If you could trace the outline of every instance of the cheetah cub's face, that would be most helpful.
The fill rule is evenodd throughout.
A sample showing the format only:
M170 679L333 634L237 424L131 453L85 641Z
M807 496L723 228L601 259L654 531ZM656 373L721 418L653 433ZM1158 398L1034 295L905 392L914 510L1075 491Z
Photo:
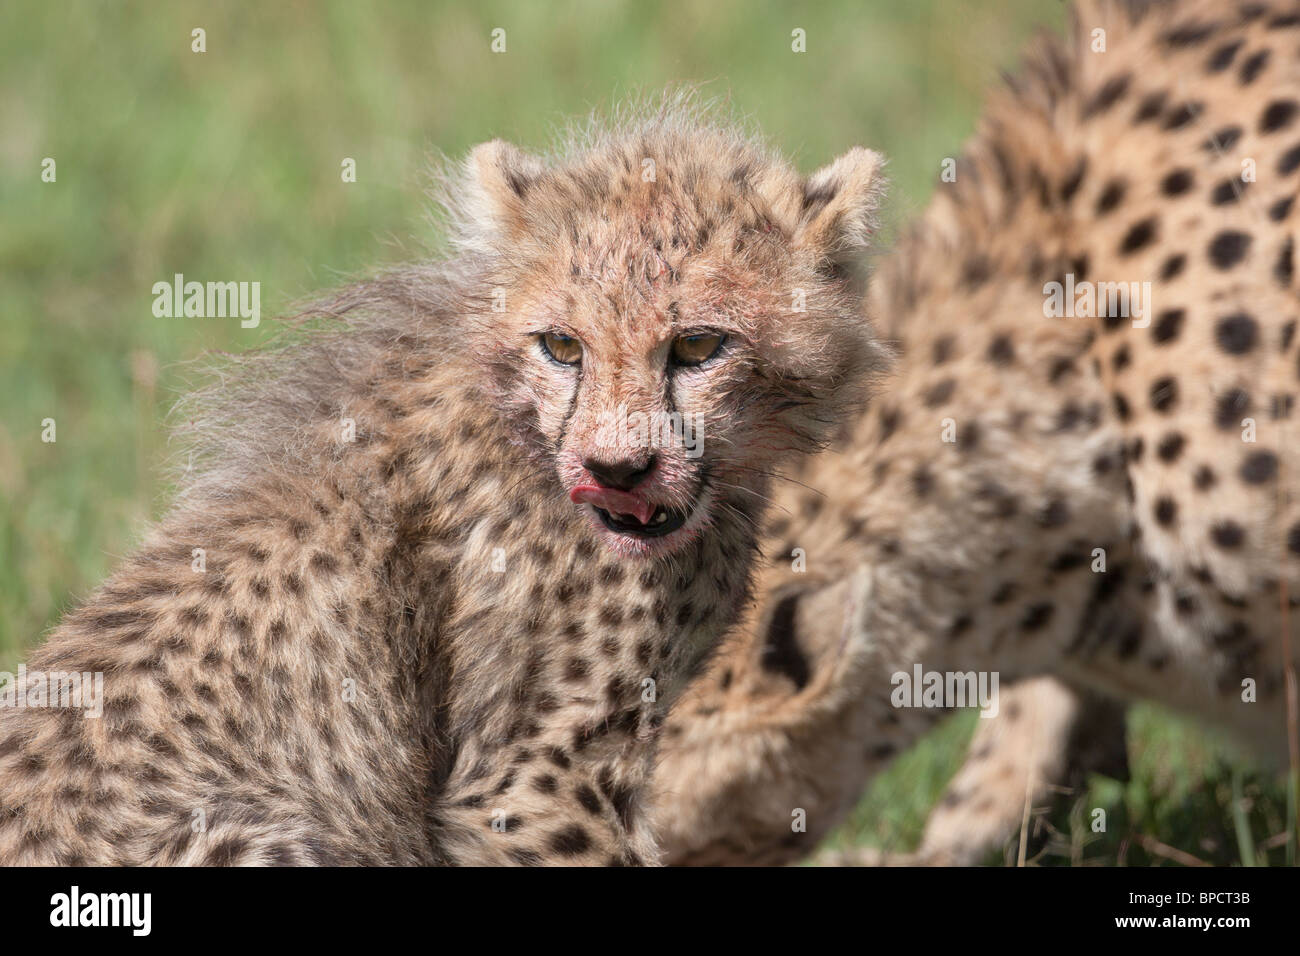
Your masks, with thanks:
M505 309L484 318L490 341L483 349L503 413L510 417L522 442L551 462L560 485L556 507L579 508L606 545L627 556L665 555L680 548L727 513L752 522L760 507L766 480L791 452L811 450L825 439L878 354L866 334L857 284L844 268L866 242L877 192L880 158L858 148L805 181L780 161L727 132L651 128L601 144L574 159L546 165L497 140L470 155L465 220L488 224L468 242L491 258Z

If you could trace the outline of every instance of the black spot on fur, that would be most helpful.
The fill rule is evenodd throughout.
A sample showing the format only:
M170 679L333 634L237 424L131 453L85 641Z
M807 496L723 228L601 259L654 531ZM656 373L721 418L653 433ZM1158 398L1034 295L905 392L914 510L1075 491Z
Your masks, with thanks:
M994 518L1006 519L1011 518L1017 514L1020 506L1018 498L995 481L988 480L975 490L974 497L979 501L988 503L992 506Z
M1131 76L1126 73L1109 78L1084 106L1083 115L1087 118L1100 114L1110 109L1127 91L1131 81Z
M1021 620L1020 626L1023 631L1028 632L1040 630L1048 624L1054 614L1054 605L1042 601L1027 608Z
M1060 573L1080 568L1088 563L1088 553L1081 547L1076 550L1067 552L1062 552L1054 557L1048 566L1053 573Z
M1166 344L1178 338L1186 317L1185 310L1181 309L1172 309L1159 313L1152 325L1152 338L1156 344Z
M576 824L571 824L552 834L549 841L550 848L558 855L568 857L577 856L586 852L591 846L590 838L585 829Z
M962 268L962 283L968 291L974 291L986 283L992 274L992 264L985 255L975 255L966 260Z
M1178 396L1178 382L1173 377L1165 376L1154 381L1150 390L1150 401L1153 409L1162 413L1169 413L1176 403Z
M1215 411L1215 423L1218 428L1226 430L1240 427L1240 421L1247 415L1250 405L1249 395L1243 389L1233 388L1220 395L1216 402Z
M1245 258L1251 243L1251 235L1235 230L1223 230L1214 236L1208 247L1208 255L1211 262L1218 269L1225 270L1237 265Z
M1216 326L1215 334L1217 343L1222 350L1232 355L1242 355L1252 350L1257 343L1259 335L1258 324L1253 317L1244 313L1238 313L1220 319Z
M1125 628L1119 639L1116 652L1118 657L1123 660L1131 659L1140 648L1142 633L1142 622L1134 621Z
M1070 358L1058 357L1053 362L1049 371L1049 382L1056 385L1062 379L1070 373L1075 371L1075 364Z
M1170 29L1161 38L1163 42L1174 48L1184 48L1200 44L1212 36L1218 28L1218 23L1185 23Z
M1006 334L998 334L991 342L988 349L988 359L996 365L1006 365L1015 360L1015 350L1010 336Z
M231 866L236 863L247 846L246 840L231 836L214 846L205 859L204 866Z
M1104 215L1114 210L1123 199L1126 189L1125 183L1118 179L1111 179L1106 185L1097 200L1095 208L1097 215Z
M1176 197L1189 191L1193 186L1194 178L1190 170L1184 169L1179 169L1171 172L1162 179L1160 187L1162 192L1168 197Z
M1197 613L1199 607L1199 603L1192 594L1181 592L1174 597L1174 606L1177 614L1181 617L1190 617Z
M1193 123L1204 110L1204 104L1197 102L1187 102L1173 108L1168 113L1163 124L1163 130L1172 131L1183 128Z
M1128 421L1131 416L1131 409L1127 399L1122 393L1115 392L1112 397L1113 406L1117 417L1121 421Z
M900 418L898 410L882 406L879 418L880 426L878 441L882 443L885 441L894 433L898 426Z
M1058 431L1069 431L1078 425L1084 418L1084 412L1075 400L1068 400L1058 411L1054 427Z
M951 336L944 336L934 341L932 349L932 361L936 366L944 363L951 357L953 346L953 340Z
M1123 255L1131 254L1149 245L1155 240L1157 232L1157 221L1155 217L1149 217L1134 224L1127 232L1120 243L1119 252Z
M1245 540L1245 530L1235 521L1229 519L1218 522L1211 527L1211 538L1218 547L1227 550L1238 549Z
M799 595L790 595L781 600L775 609L769 622L761 655L761 666L767 671L783 675L793 681L797 689L805 687L810 679L811 671L807 658L798 644L794 629Z
M1296 144L1285 151L1279 159L1278 164L1278 172L1282 175L1288 175L1296 170L1300 165L1300 144Z
M1293 255L1293 239L1288 236L1279 250L1278 257L1274 265L1274 277L1282 285L1287 288L1291 283L1294 274Z
M580 683L585 681L589 675L591 667L590 662L583 658L574 657L566 662L563 674L564 680L575 683Z
M299 865L299 858L295 848L290 844L276 844L267 851L270 859L270 865L277 866L294 866Z
M1243 85L1247 85L1253 82L1268 63L1271 53L1270 48L1264 48L1253 53L1243 60L1238 72L1239 82Z
M913 471L912 478L912 482L914 493L919 497L923 498L927 496L933 488L934 482L933 474L926 465L920 465Z
M1169 432L1161 439L1157 446L1157 458L1166 463L1172 463L1178 460L1185 445L1185 438L1180 432Z
M1134 117L1134 124L1140 124L1156 118L1162 111L1167 98L1167 93L1163 91L1157 91L1146 96L1140 103Z
M1169 527L1175 522L1177 515L1177 504L1170 496L1160 496L1156 501L1153 510L1154 519L1163 527Z
M1206 61L1206 71L1212 73L1221 72L1230 66L1242 44L1242 40L1238 39L1224 44L1213 51Z
M1272 133L1290 127L1299 108L1295 100L1275 100L1268 105L1260 116L1259 129L1261 133Z
M1242 481L1248 484L1262 484L1275 478L1278 470L1278 458L1274 452L1265 450L1251 452L1242 463L1239 474Z
M332 574L337 570L338 566L337 559L332 555L319 551L314 553L309 563L311 568L316 571L325 574Z
M1211 192L1211 204L1217 206L1229 204L1236 202L1250 184L1239 177L1232 177L1217 184Z
M1186 262L1186 256L1180 253L1169 257L1162 265L1160 270L1159 277L1162 281L1168 281L1178 276L1182 271Z
M1078 191L1086 172L1087 166L1087 161L1086 157L1080 158L1062 183L1060 191L1060 197L1063 202L1068 203ZM1124 78L1126 83L1128 78Z
M934 408L946 403L951 397L955 389L956 381L952 378L946 378L932 385L924 394L923 401L927 407Z
M1241 127L1235 125L1222 128L1214 133L1202 143L1202 148L1215 153L1222 153L1232 148L1239 139L1243 131Z

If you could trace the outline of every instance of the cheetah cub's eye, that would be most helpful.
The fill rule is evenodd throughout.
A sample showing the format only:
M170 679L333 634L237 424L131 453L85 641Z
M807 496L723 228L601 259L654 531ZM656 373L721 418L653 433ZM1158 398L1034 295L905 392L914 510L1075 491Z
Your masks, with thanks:
M582 355L582 346L576 338L555 332L546 332L539 335L539 340L543 350L549 358L563 365L576 365L580 363Z
M721 333L703 332L679 336L672 343L671 353L674 363L681 366L699 366L714 357L721 348L725 338Z

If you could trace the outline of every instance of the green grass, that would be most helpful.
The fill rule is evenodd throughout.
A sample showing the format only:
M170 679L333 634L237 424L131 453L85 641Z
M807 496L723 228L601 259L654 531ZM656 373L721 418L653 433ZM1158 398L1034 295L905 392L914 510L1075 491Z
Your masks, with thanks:
M802 5L761 2L400 3L58 4L13 0L0 6L0 669L11 668L68 606L103 577L165 504L163 414L186 379L183 362L208 349L247 349L275 331L273 321L246 331L234 320L158 319L151 315L151 285L180 271L190 278L261 281L263 314L348 275L419 255L433 240L422 193L430 152L458 153L493 136L539 147L563 120L634 93L690 81L729 99L809 171L859 142L887 153L893 186L887 222L905 222L922 207L943 158L955 155L972 126L980 99L1037 24L1059 25L1061 5L1025 0L992 3L842 0ZM1113 797L1128 820L1197 853L1201 812L1230 859L1236 828L1221 796L1230 765L1208 760L1203 737L1153 715L1134 724L1132 749L1153 755L1135 782ZM928 807L955 766L969 728L959 722L941 729L878 781L840 837L896 846L914 842ZM1243 785L1257 847L1274 832L1278 790L1249 775ZM358 161L358 183L340 182L342 158ZM207 30L207 53L189 52L194 27ZM507 53L489 52L494 27L506 29ZM808 53L791 53L791 30L806 30ZM43 157L57 161L57 183L39 180ZM42 420L57 422L57 443L41 442Z
M1212 865L1294 865L1294 835L1288 843L1288 803L1282 776L1243 758L1241 747L1215 732L1149 705L1138 705L1128 716L1129 779L1125 782L1094 774L1079 791L1060 795L1048 813L1042 814L1044 826L1026 862L1031 865L1176 865L1194 860ZM927 815L961 762L978 717L972 711L953 715L875 779L851 815L824 843L828 849L868 846L892 853L907 853L919 845ZM988 857L989 864L1016 863L1019 836ZM1094 832L1091 825L1095 809L1105 810L1105 832Z

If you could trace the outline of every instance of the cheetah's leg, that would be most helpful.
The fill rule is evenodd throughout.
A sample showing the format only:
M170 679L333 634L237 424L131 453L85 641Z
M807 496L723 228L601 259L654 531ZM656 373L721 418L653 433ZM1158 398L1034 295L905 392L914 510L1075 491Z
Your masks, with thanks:
M928 865L977 865L993 851L1005 847L1013 861L1023 826L1031 843L1040 826L1041 810L1051 805L1058 796L1080 786L1087 772L1098 771L1121 777L1126 775L1124 707L1111 699L1044 677L1021 682L1003 691L999 715L979 721L966 758L928 819L922 842L910 862ZM1026 803L1034 817L1026 820Z
M857 634L819 625L836 615L860 582L855 578L789 604L789 620L781 620L786 601L777 595L763 619L740 628L670 716L655 778L654 821L667 863L696 865L788 863L807 855L825 833L844 820L866 784L918 731L901 725L918 712L881 713L871 707L868 680L874 652ZM1125 776L1124 709L1118 702L1047 677L1012 682L1001 694L999 716L980 720L966 760L930 819L919 851L902 855L861 848L821 855L817 861L829 865L972 865L1020 832L1027 791L1031 808L1043 807L1062 787L1076 787L1090 770ZM802 814L803 829L790 826L795 812Z
M789 863L808 855L822 836L845 817L869 777L895 752L875 739L866 725L875 719L863 702L864 670L870 666L871 648L852 624L852 607L863 599L864 586L858 575L850 574L835 585L801 595L777 593L753 619L738 629L669 716L653 782L652 818L666 863L678 865L744 865ZM812 626L846 619L846 626Z
M777 832L795 803L803 807L818 836L842 821L885 754L861 754L862 739L844 739L845 728L855 722L850 672L826 656L810 656L818 681L802 691L774 680L728 696L717 684L701 683L670 725L677 728L660 761L657 815L668 862L679 864L753 864L789 862L814 845L797 833ZM1026 799L1033 810L1042 809L1064 790L1076 788L1089 771L1126 776L1123 705L1089 691L1078 690L1049 677L1015 682L1002 692L999 716L979 721L965 761L929 818L920 847L914 853L898 854L859 848L819 855L822 865L977 865L991 852L1015 839L1021 830ZM729 683L735 686L737 655L734 650L719 659L733 670Z

